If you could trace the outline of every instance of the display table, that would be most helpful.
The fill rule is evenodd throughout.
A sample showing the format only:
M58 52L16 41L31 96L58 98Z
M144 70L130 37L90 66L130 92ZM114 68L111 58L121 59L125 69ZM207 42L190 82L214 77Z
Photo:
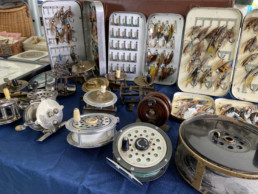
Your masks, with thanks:
M173 153L168 170L162 177L152 182L146 183L141 187L135 185L118 173L106 163L106 157L112 158L112 143L100 148L92 149L81 149L70 146L65 139L69 132L65 127L41 143L36 141L42 134L28 128L24 131L18 132L14 130L15 126L22 123L22 119L16 122L8 125L0 126L0 186L0 193L38 193L56 193L60 194L67 193L130 193L130 194L137 193L198 193L181 177L176 169L174 161L174 157L179 128L180 124L174 121L171 117L167 123L171 127L167 133L172 141ZM77 107L81 110L84 104L79 98L85 93L81 90L81 86L77 85L77 91L76 95L64 98L58 98L59 103L64 106L64 121L70 119L73 115L73 109ZM126 107L118 99L117 106L117 114L120 118L120 122L117 126L117 131L128 124L135 122L137 118L136 107L133 112L129 112ZM165 86L155 85L156 90L165 94L171 99L174 93L179 91L178 86Z

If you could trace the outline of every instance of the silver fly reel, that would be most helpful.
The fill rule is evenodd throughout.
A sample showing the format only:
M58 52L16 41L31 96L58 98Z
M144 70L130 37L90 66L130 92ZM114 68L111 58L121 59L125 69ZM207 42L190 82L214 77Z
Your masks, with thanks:
M134 123L124 127L119 131L114 139L113 144L113 149L114 161L108 159L108 164L119 172L124 175L131 181L138 184L142 182L152 181L158 178L164 174L169 164L170 159L172 155L172 145L170 140L166 133L159 128L154 125L147 123Z
M17 103L17 99L1 99L0 102L0 108L1 112L0 125L8 124L13 122L21 118L21 115L20 115Z
M23 130L27 127L37 131L40 131L45 134L37 141L42 141L55 132L65 124L61 124L63 117L63 106L60 106L56 101L49 99L42 99L42 101L32 101L30 105L26 108L23 114L24 121L24 125L18 125L16 128L17 131Z
M74 113L74 117L67 121L65 127L72 132L68 134L67 139L68 143L73 146L80 148L93 148L100 147L112 141L116 132L116 125L119 121L119 118L109 114L99 113L93 113L84 115L80 115L79 110L75 108Z

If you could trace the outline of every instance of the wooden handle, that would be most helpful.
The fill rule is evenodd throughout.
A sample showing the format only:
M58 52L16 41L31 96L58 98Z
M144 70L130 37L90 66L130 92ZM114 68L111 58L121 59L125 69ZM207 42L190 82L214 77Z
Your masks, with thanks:
M80 112L78 108L75 108L73 114L73 118L74 122L78 122L76 123L80 122L81 118L80 116Z
M116 70L116 78L118 78L119 80L121 72L120 70Z
M106 86L105 85L101 85L101 91L102 93L106 93Z
M10 98L10 93L8 88L4 88L3 91L6 99L10 99L11 97Z

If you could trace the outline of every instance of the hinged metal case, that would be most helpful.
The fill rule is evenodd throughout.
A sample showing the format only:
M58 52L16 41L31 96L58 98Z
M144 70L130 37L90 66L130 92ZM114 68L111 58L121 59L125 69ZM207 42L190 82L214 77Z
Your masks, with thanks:
M144 61L144 56L143 52L145 48L146 21L146 19L144 15L140 13L126 12L115 12L110 15L109 22L109 27L108 60L108 73L113 72L117 70L127 74L127 80L133 81L134 78L142 74Z
M236 9L232 8L208 8L202 7L200 8L194 8L188 13L185 26L184 39L184 45L180 65L178 79L178 86L182 91L186 92L202 94L216 96L223 96L227 94L230 89L237 50L238 43L241 23L242 19L242 15L240 11ZM204 86L200 86L199 81L192 84L187 84L187 79L189 82L189 75L191 71L187 72L187 68L193 58L190 54L184 54L185 49L187 44L191 42L191 37L187 37L193 26L202 26L202 29L209 27L207 34L217 27L226 26L228 30L230 29L234 30L234 41L231 43L227 42L223 48L221 47L215 55L215 57L210 59L201 69L197 74L198 78L202 75L205 70L214 68L215 64L219 62L220 58L224 59L224 63L228 61L230 65L231 63L231 68L225 76L225 79L220 82L219 81L216 71L212 70L212 75L205 82ZM194 61L194 65L200 65L204 58L206 52L202 52L199 59ZM205 47L204 51L207 51L207 42L205 39L204 46ZM215 83L218 83L218 87L214 87Z
M232 94L237 98L241 100L244 100L258 103L258 64L257 66L258 58L257 49L255 48L252 50L244 53L243 51L246 43L252 38L256 38L256 43L253 45L257 47L257 32L251 27L250 29L246 28L247 23L248 25L249 20L256 17L258 22L258 10L254 10L249 13L246 16L243 23L240 43L239 46L239 50L237 58L237 63L235 68L232 86ZM245 83L247 79L248 74L251 76L250 74L252 70L255 75L248 88L246 88ZM248 57L252 57L253 54L253 59L248 58Z
M180 63L181 51L183 33L184 25L184 17L178 14L160 13L156 13L149 16L147 23L146 43L145 58L144 70L144 74L151 74L153 78L157 84L170 85L174 84L177 79L179 63ZM162 63L158 68L157 65L157 59L161 56L164 51L164 59L169 58L171 52L173 56L171 61L166 64ZM152 35L156 29L155 28L156 25L161 25L160 28L163 32L159 32L163 34L160 38L156 37L153 38ZM148 62L147 58L149 57L148 54L154 55L157 51L158 57L152 62ZM173 25L173 31L171 37L168 37L165 38L165 34L169 36L170 26ZM164 75L167 77L161 79L162 75Z

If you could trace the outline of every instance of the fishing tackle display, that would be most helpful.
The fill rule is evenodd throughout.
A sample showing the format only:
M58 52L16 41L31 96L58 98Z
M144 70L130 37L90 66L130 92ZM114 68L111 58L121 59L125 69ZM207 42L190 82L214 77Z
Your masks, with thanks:
M222 99L216 99L215 101L216 111L217 115L224 115L230 117L239 119L245 121L258 127L258 108L255 104L248 102L236 100Z
M210 95L212 91L212 96L223 96L229 92L233 65L236 54L239 30L242 17L240 12L235 9L217 9L210 8L206 9L200 8L193 8L188 14L185 31L184 49L183 47L178 80L178 85L181 90L188 92ZM211 17L205 17L202 15L208 15ZM252 48L248 45L248 49Z
M254 102L258 102L257 94L258 88L258 64L257 66L258 59L257 57L258 55L257 32L258 10L254 10L246 15L243 26L244 26L241 36L241 41L239 46L240 50L238 55L237 62L234 74L234 77L232 85L232 94L237 98L241 100L245 100Z
M146 19L144 15L140 13L122 12L114 12L110 15L109 22L109 33L108 56L108 72L111 73L119 70L127 75L127 80L133 81L134 78L138 76L142 73L142 67L144 63L144 56L143 51L145 48L145 41L146 23Z
M146 40L147 44L146 46L145 68L145 73L151 75L155 82L160 84L171 85L175 83L177 78L177 72L179 64L181 45L182 34L183 32L184 20L182 16L177 14L153 14L148 18L147 25L147 35Z
M212 115L215 114L215 105L213 99L210 97L202 95L193 94L181 92L178 92L174 94L174 95L172 103L172 110L171 115L176 118L182 120L194 117L194 116L206 114Z

